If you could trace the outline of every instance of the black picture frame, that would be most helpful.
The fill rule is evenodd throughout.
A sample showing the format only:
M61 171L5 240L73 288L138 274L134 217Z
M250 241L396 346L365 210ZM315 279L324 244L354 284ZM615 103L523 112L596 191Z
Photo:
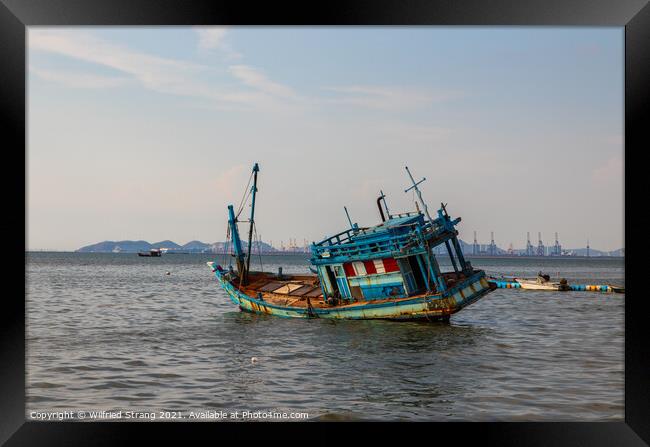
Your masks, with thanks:
M250 4L242 1L121 0L0 0L0 119L5 151L13 160L5 162L2 178L5 201L11 202L3 220L10 253L4 273L12 285L21 283L16 258L25 254L26 191L26 27L36 25L272 25L462 25L625 26L625 32L625 263L626 280L625 321L625 421L618 423L508 423L354 424L354 430L366 438L391 436L408 441L418 433L433 442L459 441L470 435L482 443L505 445L643 445L650 442L650 338L645 299L642 293L639 253L643 238L639 223L648 222L639 215L644 211L634 199L630 181L635 177L643 178L642 143L648 124L650 65L650 7L646 0L594 1L484 0L334 1L295 5L271 3ZM198 430L214 442L224 436L283 435L289 429L292 438L336 442L341 436L332 427L333 423L303 424L263 424L263 430L251 430L250 424L176 423L133 424L125 423L34 422L25 420L25 301L17 295L26 287L23 281L15 293L4 294L0 315L0 442L11 446L34 445L107 445L129 443L135 434L196 442L192 439ZM630 247L630 241L636 241L638 245Z

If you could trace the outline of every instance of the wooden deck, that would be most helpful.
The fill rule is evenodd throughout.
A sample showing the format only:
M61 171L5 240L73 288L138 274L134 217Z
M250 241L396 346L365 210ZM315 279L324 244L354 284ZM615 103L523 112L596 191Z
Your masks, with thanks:
M250 272L248 285L238 287L238 278L232 279L231 284L249 297L259 299L260 294L264 301L275 305L302 308L307 308L308 304L313 308L349 308L366 305L370 303L376 304L388 302L397 302L430 295L438 295L430 293L423 293L401 298L394 298L367 300L341 301L338 305L333 306L325 302L319 280L318 275L293 275L285 274L280 280L276 273L258 272ZM442 273L449 288L457 282L464 280L465 276L461 274L457 275L453 273Z

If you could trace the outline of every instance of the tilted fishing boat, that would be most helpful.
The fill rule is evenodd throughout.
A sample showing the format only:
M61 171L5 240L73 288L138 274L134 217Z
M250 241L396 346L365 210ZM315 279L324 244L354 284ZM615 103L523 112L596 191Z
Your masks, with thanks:
M251 175L253 183L249 193L252 197L247 253L243 250L238 228L238 216L243 208L236 214L232 205L228 206L229 215L228 226L236 268L231 265L225 267L214 262L208 262L218 281L233 302L243 311L298 318L424 320L448 320L450 316L478 300L496 287L487 282L484 271L475 269L464 257L457 238L458 232L455 228L461 218L451 219L442 203L435 219L430 216L418 186L424 179L416 183L406 167L412 185L405 192L414 189L418 197L417 211L392 215L388 211L384 193L376 200L382 222L372 227L362 228L348 218L350 228L311 245L311 262L316 274L296 275L251 271L250 266L256 195L259 167L256 162ZM454 271L442 272L432 249L444 243Z

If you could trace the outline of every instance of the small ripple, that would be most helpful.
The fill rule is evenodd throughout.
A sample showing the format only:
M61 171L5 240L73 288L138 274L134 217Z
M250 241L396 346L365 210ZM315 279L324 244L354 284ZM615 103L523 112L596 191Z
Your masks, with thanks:
M148 373L146 374L142 374L145 376L157 378L179 378L184 376L172 373Z
M38 388L46 388L44 389L53 388L61 388L65 387L65 385L47 382L34 382L30 384L31 387Z
M147 363L143 361L139 360L131 360L133 361L128 361L124 362L125 365L134 366L147 366Z

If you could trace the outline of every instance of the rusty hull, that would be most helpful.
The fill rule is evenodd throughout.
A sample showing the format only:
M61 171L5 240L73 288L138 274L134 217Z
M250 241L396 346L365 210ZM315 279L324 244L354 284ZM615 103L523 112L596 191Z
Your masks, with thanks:
M322 291L315 296L316 289L321 289L317 275L287 276L280 282L274 274L255 272L251 272L248 285L239 287L237 278L213 263L207 263L215 274L217 280L233 302L243 311L289 318L367 319L408 320L448 320L450 315L477 301L494 288L488 282L483 271L477 270L470 276L462 278L455 283L450 279L450 288L443 294L423 294L400 298L360 301L333 306L326 303L323 299ZM287 288L288 293L275 293L264 288L272 282L281 283L278 289L284 289L285 284L295 284L297 288ZM305 292L302 296L290 294L301 290ZM276 285L265 288L271 290ZM313 290L310 293L306 286Z

